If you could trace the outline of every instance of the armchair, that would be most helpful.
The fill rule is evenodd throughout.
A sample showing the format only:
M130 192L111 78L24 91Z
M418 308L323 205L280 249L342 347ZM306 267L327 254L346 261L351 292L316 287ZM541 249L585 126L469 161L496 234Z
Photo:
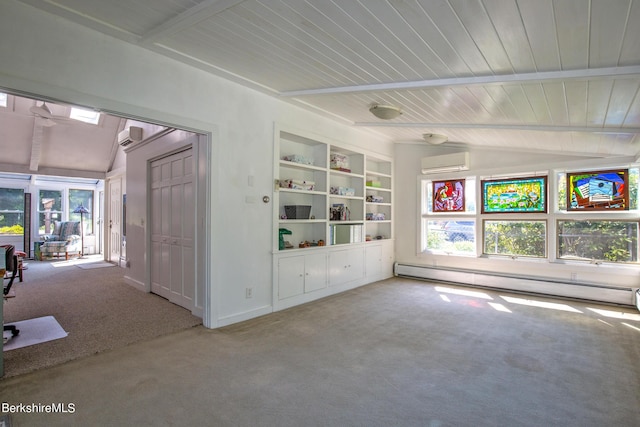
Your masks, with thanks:
M69 260L69 255L77 254L80 255L82 250L80 222L74 221L57 222L55 227L54 234L45 236L44 241L40 246L40 259L47 257L60 256L64 253L65 260Z

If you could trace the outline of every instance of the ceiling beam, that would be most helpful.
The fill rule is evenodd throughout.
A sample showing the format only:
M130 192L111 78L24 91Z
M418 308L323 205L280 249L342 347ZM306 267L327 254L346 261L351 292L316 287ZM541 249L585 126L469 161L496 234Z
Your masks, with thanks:
M434 122L428 123L424 122L420 123L406 123L370 122L355 122L353 126L364 127L386 127L409 128L427 128L431 129L438 128L480 129L512 130L527 131L564 132L580 132L606 134L633 134L640 133L640 128L636 127L603 127L571 126L524 125L483 124L465 123L440 123Z
M297 97L315 95L336 94L357 93L379 91L414 90L438 87L503 84L512 83L516 84L529 83L538 83L552 81L575 80L587 80L603 78L630 77L640 77L640 66L617 67L571 70L499 75L463 77L384 83L308 89L280 92L279 97Z
M46 175L50 176L80 178L102 180L106 179L106 173L97 171L86 171L62 168L58 168L44 167L39 169L36 174L26 165L4 163L0 163L0 172L20 174L33 175L33 177Z
M31 146L31 150L30 163L29 170L33 172L38 171L41 154L41 146L43 137L44 129L42 122L39 117L34 118L33 132Z

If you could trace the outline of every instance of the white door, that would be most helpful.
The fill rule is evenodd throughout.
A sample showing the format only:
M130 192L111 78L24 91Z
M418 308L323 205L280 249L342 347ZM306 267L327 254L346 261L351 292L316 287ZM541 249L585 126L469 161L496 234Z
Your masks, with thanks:
M117 178L109 181L110 200L109 219L109 259L119 265L121 255L122 243L121 227L122 225L122 197L121 178Z
M195 226L194 171L193 150L189 149L152 162L150 188L151 202L150 220L151 234L151 291L167 299L176 304L191 310L194 308L195 285L195 259L194 248Z

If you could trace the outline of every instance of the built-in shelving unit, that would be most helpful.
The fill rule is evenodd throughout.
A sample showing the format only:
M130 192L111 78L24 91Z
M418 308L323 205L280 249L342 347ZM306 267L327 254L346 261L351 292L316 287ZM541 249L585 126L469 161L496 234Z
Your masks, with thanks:
M393 166L392 159L368 153L315 135L311 136L276 126L274 138L274 236L273 240L274 266L274 282L273 303L276 310L285 308L391 276L393 260L393 189L392 184Z

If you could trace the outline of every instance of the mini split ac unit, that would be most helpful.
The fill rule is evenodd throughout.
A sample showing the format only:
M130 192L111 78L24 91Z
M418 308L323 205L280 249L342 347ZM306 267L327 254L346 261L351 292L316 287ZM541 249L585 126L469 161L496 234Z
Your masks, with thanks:
M422 159L422 174L429 174L461 171L469 169L469 152L461 152L456 153L426 157Z
M132 126L122 131L118 135L118 141L121 146L125 147L133 143L142 141L143 129L140 127Z

